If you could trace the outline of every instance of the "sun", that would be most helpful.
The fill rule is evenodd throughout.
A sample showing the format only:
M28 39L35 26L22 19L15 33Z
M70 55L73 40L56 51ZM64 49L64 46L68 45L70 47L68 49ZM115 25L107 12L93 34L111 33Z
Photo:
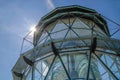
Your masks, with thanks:
M31 27L30 30L31 32L35 32L36 30L35 26Z
M36 29L34 24L33 26L31 26L30 30L30 34L29 34L32 38L34 34L35 31L36 33Z

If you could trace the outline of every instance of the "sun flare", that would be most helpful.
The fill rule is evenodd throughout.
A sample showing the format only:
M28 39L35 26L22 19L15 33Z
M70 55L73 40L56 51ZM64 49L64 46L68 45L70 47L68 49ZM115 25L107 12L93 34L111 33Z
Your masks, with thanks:
M33 37L34 33L36 30L36 29L34 24L33 26L31 26L30 30L30 34L28 34L32 37Z
M30 28L31 33L32 32L35 32L36 30L36 28L34 26Z

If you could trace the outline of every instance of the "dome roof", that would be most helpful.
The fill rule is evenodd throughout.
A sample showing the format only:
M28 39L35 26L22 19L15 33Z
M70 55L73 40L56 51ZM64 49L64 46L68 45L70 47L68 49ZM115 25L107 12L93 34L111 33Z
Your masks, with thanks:
M101 29L109 36L110 35L107 25L106 21L101 17L99 13L98 13L93 9L88 8L76 5L74 5L70 6L58 7L53 10L41 18L40 22L38 23L37 27L39 27L44 24L44 27L49 24L55 21L65 15L68 15L68 13L75 15L75 16L91 20L97 24L100 28ZM71 16L65 16L68 17L73 17Z

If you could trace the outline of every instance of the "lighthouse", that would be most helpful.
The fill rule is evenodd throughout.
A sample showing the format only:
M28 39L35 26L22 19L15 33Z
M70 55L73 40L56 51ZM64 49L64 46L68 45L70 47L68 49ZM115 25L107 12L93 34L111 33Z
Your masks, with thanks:
M70 6L58 7L41 18L39 22L35 28L36 30L34 34L32 41L34 47L22 53L21 54L18 60L12 70L12 72L14 80L106 80L119 80L120 78L120 40L114 39L110 37L110 34L106 20L97 12L93 9L88 8L76 5L75 5Z

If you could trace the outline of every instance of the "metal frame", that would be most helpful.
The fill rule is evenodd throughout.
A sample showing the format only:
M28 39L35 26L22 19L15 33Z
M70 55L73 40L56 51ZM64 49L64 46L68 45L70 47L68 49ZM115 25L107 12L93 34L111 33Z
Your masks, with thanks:
M30 32L23 38L22 46L21 47L21 52L19 53L23 53L23 49L25 41L29 43L34 47L33 51L36 52L37 55L35 56L39 55L40 51L39 49L42 49L43 45L45 47L49 46L47 45L51 46L51 48L50 52L54 53L53 54L47 55L45 55L50 53L49 52L45 54L44 53L44 57L41 57L38 59L35 58L39 58L34 56L34 60L33 61L34 65L32 66L26 66L31 68L28 69L32 69L31 79L34 80L35 80L35 70L37 70L42 77L44 76L45 77L44 80L47 80L47 76L49 75L50 71L51 70L56 59L59 59L65 72L69 80L74 80L71 78L70 71L70 66L71 62L69 60L69 55L74 54L79 54L79 55L83 54L87 55L88 59L88 66L87 71L86 78L73 78L75 79L84 79L89 80L89 77L90 69L94 78L94 80L97 80L94 72L93 69L91 62L91 61L94 56L97 61L98 59L98 61L105 70L101 75L102 76L106 74L108 74L110 80L112 79L117 80L119 80L119 76L117 76L117 72L120 76L120 66L119 61L120 63L120 57L119 53L120 51L120 47L116 48L115 48L117 43L118 45L120 42L119 40L109 39L110 37L106 38L105 37L100 35L105 35L100 32L93 29L95 28L94 26L98 24L95 22L94 22L96 19L96 14L98 17L98 14L94 13L89 14L94 16L91 16L94 18L92 24L92 28L89 28L89 31L91 31L91 38L86 39L88 38L83 38L74 30L76 29L71 26L75 23L77 18L82 22L88 27L90 27L89 24L88 22L88 24L81 20L80 18L81 18L85 19L83 18L87 15L82 13L80 14L83 14L78 16L80 17L78 17L72 12L68 12L67 14L66 12L64 16L63 14L59 17L60 19L54 25L55 28L59 21L67 27L65 28L55 32L52 32L54 28L51 31L47 30L46 23L47 19L43 20L44 24L42 24L42 26L43 30L39 29L41 31L38 39L41 39L41 35L45 33L47 33L46 34L42 40L40 40L45 42L43 44L38 44L41 42L39 41L34 41L38 43L36 44L32 41L28 39ZM40 73L38 68L36 68L37 62L41 61L48 58L48 57L55 55L54 56L54 57L48 68L47 73L45 76L41 73L45 71L47 67L41 72ZM74 33L77 37L77 39L72 39L71 37L72 40L81 42L81 44L80 45L76 45L71 47L64 47L64 45L63 44L68 42L70 39L67 39L67 35L68 35L70 31ZM99 44L99 41L103 41L104 44L108 46L101 46L98 44L94 51L95 52L91 51L90 45L91 46L93 42L93 37L97 37L98 40L97 40ZM56 33L60 32L66 30L67 30L62 40L57 40L57 41L52 38L53 33L54 34L58 34ZM67 67L62 58L62 55L67 55L67 63L68 61ZM107 56L109 56L112 61L110 66L109 67L108 61L106 57ZM66 18L68 19L68 24L66 24L63 20L66 15L70 17ZM115 66L117 67L117 71L114 72L111 68L113 67ZM111 33L111 37L118 32L120 29L119 29L112 34ZM80 31L81 30L87 30L87 28L79 28ZM73 19L74 18L72 22L70 24L71 15ZM81 64L79 63L78 62L77 69L80 70L78 66ZM88 45L87 41L88 39L91 41ZM110 43L112 40L115 42L111 43L112 46L110 46ZM110 50L114 52L108 52L105 50ZM102 15L102 16L110 21L111 21L111 20L107 18ZM120 26L120 25L112 21L112 22L119 26ZM105 62L102 58L103 55L105 60ZM82 53L82 51L86 51L86 53ZM26 56L29 54L24 54L22 55ZM94 33L98 34L97 35L97 36L93 34ZM26 68L23 73L24 76L24 74L26 70ZM108 34L106 32L106 37L107 37ZM109 40L108 42L104 42L107 40ZM56 80L59 80L57 77L56 78ZM49 42L47 40L50 38ZM27 72L30 73L30 71ZM99 16L101 17L100 14ZM102 31L104 32L103 29ZM54 74L56 73L51 73ZM52 20L51 18L50 20ZM36 40L35 38L34 40ZM58 45L59 43L59 47ZM68 67L68 71L67 69ZM98 21L99 23L99 20ZM42 46L39 46L40 45ZM100 49L102 50L99 50ZM73 53L74 52L76 53ZM116 58L113 58L114 57ZM42 66L42 63L41 64ZM110 77L111 76L113 77Z

